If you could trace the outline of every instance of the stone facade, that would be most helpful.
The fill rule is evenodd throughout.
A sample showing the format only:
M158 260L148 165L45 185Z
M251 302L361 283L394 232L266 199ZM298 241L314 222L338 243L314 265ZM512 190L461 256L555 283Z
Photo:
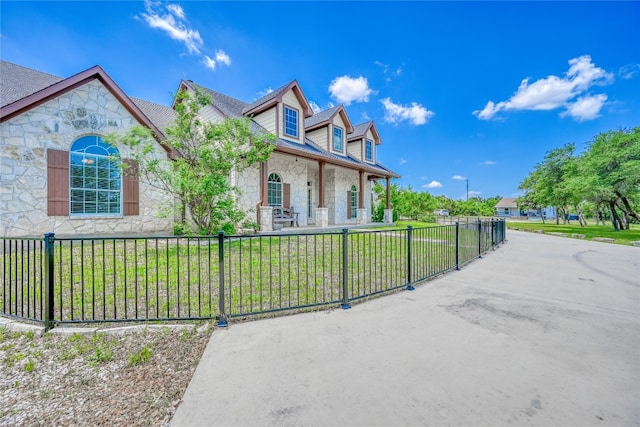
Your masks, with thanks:
M359 172L339 167L327 167L325 174L325 200L326 208L322 211L318 208L319 178L317 170L317 164L311 161L296 158L278 153L274 153L268 161L268 174L277 173L285 184L290 184L291 191L290 203L299 214L299 224L323 227L330 225L367 224L371 219L371 196L372 192L370 183L365 181L364 209L357 209L356 218L347 218L347 193L354 184L358 188ZM259 167L254 167L233 176L234 181L240 190L239 203L248 214L249 219L256 220L257 216L256 207L260 200L259 177ZM311 190L311 217L309 217L309 190ZM261 230L267 231L265 227L271 226L262 225ZM261 225L265 219L261 215L260 221Z
M73 235L142 233L171 231L174 218L159 218L160 207L171 204L171 198L141 181L139 191L140 214L135 216L101 217L47 216L47 149L68 150L76 139L85 135L96 135L103 136L121 133L138 124L136 120L109 91L97 80L93 80L8 120L0 125L0 213L0 236L39 236L47 232L54 232L61 235ZM123 158L127 158L126 147L118 147ZM157 155L166 155L159 145Z

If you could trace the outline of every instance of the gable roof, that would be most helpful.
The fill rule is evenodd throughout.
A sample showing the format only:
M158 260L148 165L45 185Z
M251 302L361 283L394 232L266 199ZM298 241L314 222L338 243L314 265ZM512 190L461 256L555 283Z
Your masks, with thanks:
M56 83L63 80L61 77L55 76L5 61L0 60L0 107L4 107Z
M336 115L340 115L346 127L346 133L348 134L352 133L354 129L343 105L338 105L329 109L316 113L304 121L305 129L307 132L330 124Z
M242 111L242 115L250 116L261 112L269 108L282 101L284 94L291 90L295 93L294 94L303 108L303 117L309 117L313 115L313 112L309 103L303 93L296 79L275 90L260 98L252 103L245 106Z
M364 138L369 130L373 133L374 139L377 145L381 144L382 142L374 122L373 121L369 121L364 123L359 124L354 127L354 132L348 136L347 140L351 141L359 139Z
M276 141L276 151L314 160L323 160L329 163L354 169L361 169L380 176L400 177L398 174L378 163L374 164L366 163L358 160L350 156L342 156L329 152L316 144L306 137L302 144L279 138ZM180 88L186 88L202 90L211 97L211 106L219 112L223 117L230 118L246 118L242 111L247 111L248 107L256 103L249 104L237 99L197 84L192 81L181 81ZM251 128L252 132L267 132L266 129L251 119Z
M151 121L158 129L163 129L172 124L176 116L175 110L169 107L159 104L137 98L132 97L130 98L133 102Z
M176 153L161 142L164 136L158 125L151 120L133 100L126 95L123 91L100 66L95 66L65 79L4 61L0 61L1 70L0 91L0 124L16 116L32 109L48 101L64 94L93 80L99 80L104 86L138 122L152 130L156 139L171 157ZM151 103L142 102L149 112L152 108ZM152 113L161 122L160 113L156 114Z
M516 200L518 199L514 198L503 198L494 206L497 208L517 208L518 206Z

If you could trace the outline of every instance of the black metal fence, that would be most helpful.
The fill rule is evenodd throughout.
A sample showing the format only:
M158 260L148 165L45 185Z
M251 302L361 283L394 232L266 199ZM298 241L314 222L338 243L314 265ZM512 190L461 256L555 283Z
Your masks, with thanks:
M206 319L217 318L220 325L225 325L229 318L327 305L350 306L350 302L403 287L413 289L414 284L454 269L476 258L505 240L505 221L492 219L445 226L380 230L343 230L339 232L318 232L299 234L269 234L234 236L152 237L84 238L56 238L53 233L46 234L44 239L24 238L1 238L2 261L0 265L0 314L44 323L46 328L68 323Z

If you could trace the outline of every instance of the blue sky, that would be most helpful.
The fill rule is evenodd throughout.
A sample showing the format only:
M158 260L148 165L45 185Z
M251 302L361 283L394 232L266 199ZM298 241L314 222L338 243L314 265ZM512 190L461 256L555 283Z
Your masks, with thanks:
M15 2L3 0L0 4L0 58L65 78L95 65L100 65L128 95L167 105L182 78L249 102L296 78L314 108L324 109L343 103L354 125L373 118L384 142L378 148L378 160L402 175L398 184L456 199L466 197L466 178L469 182L469 196L517 196L517 186L547 151L573 141L580 152L591 139L601 131L640 126L640 2L230 2L179 1L161 2L126 1L114 2Z

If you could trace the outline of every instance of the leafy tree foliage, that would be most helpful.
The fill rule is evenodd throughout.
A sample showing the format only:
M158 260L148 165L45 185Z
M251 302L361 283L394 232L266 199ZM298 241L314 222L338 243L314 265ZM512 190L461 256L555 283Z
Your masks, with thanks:
M584 211L593 215L599 220L608 217L612 222L614 229L629 228L629 223L633 220L640 222L640 136L640 127L606 132L596 135L581 155L574 155L574 147L571 143L561 148L549 151L542 162L521 182L520 187L525 193L520 201L537 207L556 206L560 214L569 212L569 208L575 208L580 214Z
M129 131L123 139L124 144L130 147L132 154L138 162L138 173L152 185L172 195L176 202L169 207L172 214L180 219L176 226L178 232L193 232L203 234L214 234L221 230L233 234L236 226L246 219L247 213L241 210L237 202L239 191L232 183L230 177L252 166L268 159L274 148L275 135L269 133L257 134L251 131L249 119L228 119L220 123L212 123L202 119L199 113L202 108L210 103L209 95L199 92L180 91L175 97L174 106L176 117L173 123L162 131L167 138L162 142L176 154L173 159L155 155L157 144L150 130L140 126Z
M475 197L465 201L450 199L445 196L435 196L427 192L414 191L411 186L404 188L392 183L390 190L391 202L394 212L394 221L398 217L416 220L423 222L435 222L436 218L433 212L439 209L447 209L451 215L460 216L493 216L495 212L495 206L500 199L500 196L484 199ZM375 182L373 190L378 202L374 209L373 220L378 222L382 220L386 197L386 187Z
M548 206L554 206L558 213L557 220L569 213L569 206L574 205L578 199L576 194L567 181L572 176L571 171L575 169L574 158L575 146L572 144L568 144L563 147L550 150L542 162L537 164L533 172L520 184L519 189L524 191L524 195L519 200L519 205L524 206L541 211Z

